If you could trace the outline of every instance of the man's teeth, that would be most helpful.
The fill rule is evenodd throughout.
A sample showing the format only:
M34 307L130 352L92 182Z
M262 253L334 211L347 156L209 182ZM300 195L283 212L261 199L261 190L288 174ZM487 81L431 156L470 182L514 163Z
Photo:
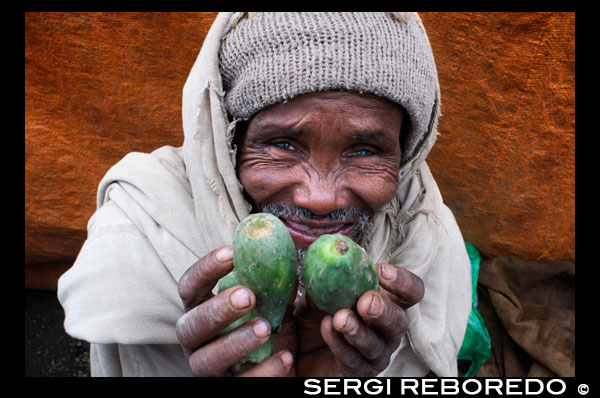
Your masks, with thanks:
M312 235L318 235L334 233L339 231L342 229L341 226L334 226L336 227L322 228L310 228L304 231L306 233Z
M305 232L309 230L310 228L307 226L302 224L294 223L291 225L296 229L302 232Z
M341 224L333 226L321 228L312 228L306 225L301 224L292 222L290 222L291 226L295 229L301 232L312 235L318 235L329 234L338 232L345 226Z

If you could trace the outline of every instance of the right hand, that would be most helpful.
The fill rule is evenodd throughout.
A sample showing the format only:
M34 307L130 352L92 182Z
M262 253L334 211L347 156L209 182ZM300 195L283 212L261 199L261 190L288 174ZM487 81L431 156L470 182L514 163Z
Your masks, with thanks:
M176 325L177 338L188 356L189 365L193 373L198 376L224 376L231 375L229 369L233 364L258 348L270 338L271 327L265 319L256 317L223 336L218 336L219 332L233 322L251 311L255 305L257 299L251 290L241 286L236 286L214 295L212 291L219 279L233 270L233 246L224 246L207 254L187 270L181 278L178 285L180 296L184 304L184 314L178 321ZM287 350L281 350L253 368L238 376L286 376L291 371L293 363L292 353Z

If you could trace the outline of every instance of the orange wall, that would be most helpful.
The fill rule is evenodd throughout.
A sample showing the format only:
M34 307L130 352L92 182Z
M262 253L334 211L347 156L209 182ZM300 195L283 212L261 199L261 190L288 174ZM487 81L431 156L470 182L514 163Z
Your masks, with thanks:
M464 236L486 256L513 255L523 258L574 259L574 14L487 14L421 13L436 56L442 92L442 112L439 139L428 160L447 204L454 211ZM26 287L55 289L56 277L71 264L85 239L87 221L94 211L97 185L108 168L130 151L148 152L164 145L180 146L184 140L181 124L181 90L216 13L27 13L25 17L25 237Z
M449 13L422 14L436 58L442 94L442 117L439 130L441 134L431 153L429 162L446 202L454 212L466 240L472 243L487 257L510 255L530 260L543 259L575 259L575 13L481 13L471 14Z

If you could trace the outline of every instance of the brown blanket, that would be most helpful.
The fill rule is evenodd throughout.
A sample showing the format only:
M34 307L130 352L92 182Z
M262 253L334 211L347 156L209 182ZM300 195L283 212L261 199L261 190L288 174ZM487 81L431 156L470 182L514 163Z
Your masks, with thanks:
M491 338L491 358L478 370L477 377L569 377L575 375L575 270L574 261L526 261L508 257L498 257L481 262L478 283L479 306L478 310L484 319Z

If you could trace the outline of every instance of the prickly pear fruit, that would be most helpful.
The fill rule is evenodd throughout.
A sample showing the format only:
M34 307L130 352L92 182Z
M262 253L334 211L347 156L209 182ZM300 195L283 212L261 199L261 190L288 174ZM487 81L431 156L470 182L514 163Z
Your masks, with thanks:
M309 246L305 255L302 269L305 288L309 296L319 308L331 314L342 308L353 308L361 295L369 290L379 290L379 286L377 274L374 264L364 249L349 238L340 234L326 234L321 236Z
M295 284L297 263L296 249L292 238L284 224L276 216L266 213L250 214L236 228L233 245L234 249L234 268L242 284L254 292L257 301L255 307L257 315L269 320L273 333L279 333L282 320Z
M272 335L267 342L251 353L234 364L231 369L236 374L252 368L267 358L271 355L273 344ZM237 275L235 269L219 280L218 285L219 293L234 286L242 285ZM253 318L257 316L256 311L256 307L253 310L235 321L228 326L219 333L220 336L224 335Z

